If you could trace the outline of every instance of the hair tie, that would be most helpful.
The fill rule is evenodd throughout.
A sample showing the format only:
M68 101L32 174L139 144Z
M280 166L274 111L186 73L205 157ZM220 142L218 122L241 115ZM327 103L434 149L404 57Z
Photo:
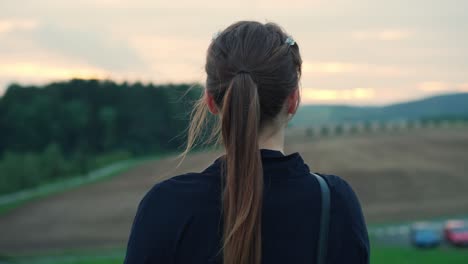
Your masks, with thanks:
M288 36L285 41L285 43L289 45L290 46L296 45L294 44L296 43L295 40L290 36Z

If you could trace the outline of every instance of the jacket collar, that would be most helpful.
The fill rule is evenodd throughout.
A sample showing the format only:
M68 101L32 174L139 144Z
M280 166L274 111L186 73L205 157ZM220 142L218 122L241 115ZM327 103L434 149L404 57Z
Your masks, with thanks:
M269 176L273 178L290 178L303 177L309 174L310 170L308 166L304 161L299 153L295 152L291 154L283 154L281 151L269 149L260 149L264 174ZM201 173L214 173L219 174L225 155L221 155L208 167Z

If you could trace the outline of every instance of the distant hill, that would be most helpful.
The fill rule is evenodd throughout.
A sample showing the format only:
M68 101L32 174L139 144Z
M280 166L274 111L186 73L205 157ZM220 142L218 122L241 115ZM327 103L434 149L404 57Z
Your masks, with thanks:
M379 107L359 107L339 105L302 105L291 122L291 126L305 126L318 125L330 123L348 122L369 121L412 120L416 119L431 118L464 118L468 117L468 93L456 93L437 96L419 100Z

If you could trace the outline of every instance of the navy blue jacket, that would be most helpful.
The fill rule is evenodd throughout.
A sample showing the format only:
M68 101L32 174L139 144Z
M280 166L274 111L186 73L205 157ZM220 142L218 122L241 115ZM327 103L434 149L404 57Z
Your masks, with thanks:
M210 166L200 173L189 173L173 177L156 184L144 197L140 203L134 221L129 239L125 263L130 264L155 263L168 264L172 263L197 264L222 263L222 255L218 254L221 243L222 228L220 200L221 195L220 170L222 160L220 156ZM265 185L262 216L262 262L266 264L278 263L307 264L315 263L320 221L321 200L319 183L310 172L299 153L284 155L278 150L261 149ZM367 230L359 201L349 184L338 176L320 174L326 179L331 191L331 213L327 262L336 264L369 263L369 244Z

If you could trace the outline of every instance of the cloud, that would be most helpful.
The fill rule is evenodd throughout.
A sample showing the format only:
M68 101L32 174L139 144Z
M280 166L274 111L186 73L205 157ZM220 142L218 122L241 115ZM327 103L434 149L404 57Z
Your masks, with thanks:
M441 92L446 91L451 89L451 85L448 83L436 81L425 81L427 82L422 82L417 84L417 88L422 91L427 92Z
M130 36L129 44L133 50L143 57L150 60L155 60L164 61L173 59L176 55L181 58L184 58L184 61L195 62L203 62L206 54L207 49L211 40L208 36L201 36L204 38L199 38L179 36L154 34L150 35L146 35Z
M110 74L102 70L82 65L54 64L31 62L19 62L3 61L0 61L0 98L4 94L8 85L14 82L33 84L49 82L53 80L59 81L60 80L67 80L73 78L108 78Z
M446 89L442 86L424 84L422 90L417 87L420 82L438 81L449 84L452 90L446 91L468 91L467 78L468 63L466 24L467 18L462 11L467 8L455 7L439 1L431 1L424 10L416 9L417 5L403 1L379 3L368 0L359 2L311 0L273 1L268 0L227 2L208 0L195 1L113 0L94 0L72 1L45 0L41 1L27 0L23 1L3 1L0 10L0 64L6 65L7 61L17 63L16 73L0 74L0 84L16 81L41 82L51 81L58 76L79 75L105 75L114 78L158 82L187 82L205 79L203 67L207 48L213 33L240 19L251 19L278 22L299 42L304 62L302 84L306 87L318 87L311 97L316 98L366 98L366 91L359 95L355 87L375 87L374 99L359 99L323 102L355 103L362 100L364 104L418 98L436 92L423 90ZM453 18L440 23L440 14ZM32 76L36 70L41 76ZM415 11L420 19L414 19ZM349 92L337 92L342 88Z
M133 49L142 57L144 57L145 62L150 68L150 73L155 81L160 82L186 82L201 81L205 74L203 68L207 49L209 45L210 38L192 38L181 36L159 35L140 35L138 36L132 36L129 41ZM182 59L174 59L177 57Z
M458 84L457 87L460 92L468 92L468 83L460 83L462 84Z
M414 34L408 30L394 29L387 29L389 30L373 31L356 31L351 33L352 38L358 40L371 40L390 41L394 41L406 39L412 36Z
M426 82L421 82L417 84L417 88L422 91L424 92L433 93L454 92L468 92L468 83L447 82L439 81L424 81Z
M82 5L90 7L121 8L198 8L203 7L207 9L214 8L242 8L249 4L249 8L294 8L301 8L314 7L320 4L326 3L326 1L320 0L291 0L287 2L280 0L260 0L252 1L248 0L230 1L223 1L201 0L196 1L190 0L165 1L143 0L83 0L77 5Z
M1 20L0 18L0 34L3 34L21 30L32 30L37 28L39 23L35 20L27 19L5 19Z
M341 74L345 73L352 74L370 74L380 76L402 76L410 74L410 70L401 68L401 67L381 65L352 63L335 61L309 62L305 61L303 64L303 70L305 73L320 74Z
M34 30L26 33L18 32L14 32L12 37L33 43L38 48L50 53L59 54L73 61L84 62L98 67L116 71L135 70L144 70L146 66L140 56L128 45L126 40L117 38L110 33L104 30L99 30L97 26L93 29L70 27L48 24L42 24ZM20 54L21 50L14 51Z
M369 100L375 98L375 88L361 88L339 89L340 90L332 89L324 89L308 88L304 88L301 92L301 100L304 100L306 102L315 102L319 101L321 102L338 101L361 100Z
M51 62L47 63L42 62L40 63L33 61L24 61L20 62L14 61L2 61L0 64L0 81L2 81L0 95L3 93L8 83L1 80L11 80L11 81L27 83L48 82L52 80L67 80L73 78L81 78L88 79L92 78L103 79L111 77L111 73L101 69L92 66L62 63L55 63Z
M359 65L351 63L337 62L318 62L314 63L304 62L303 65L303 71L305 72L318 73L331 73L329 74L338 73L346 73L355 72L359 69Z

